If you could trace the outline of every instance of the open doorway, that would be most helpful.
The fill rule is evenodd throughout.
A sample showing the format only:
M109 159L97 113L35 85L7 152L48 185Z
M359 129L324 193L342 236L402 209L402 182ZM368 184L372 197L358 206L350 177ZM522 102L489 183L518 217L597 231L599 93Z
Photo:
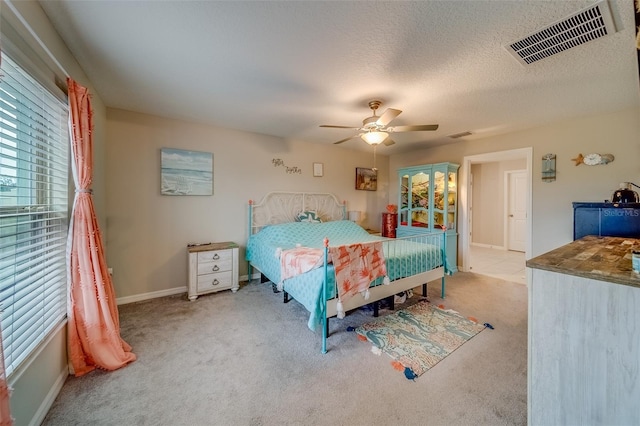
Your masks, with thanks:
M514 150L495 152L465 157L461 168L460 179L460 246L462 257L462 270L494 276L516 282L526 283L524 263L531 255L531 219L532 157L532 147Z

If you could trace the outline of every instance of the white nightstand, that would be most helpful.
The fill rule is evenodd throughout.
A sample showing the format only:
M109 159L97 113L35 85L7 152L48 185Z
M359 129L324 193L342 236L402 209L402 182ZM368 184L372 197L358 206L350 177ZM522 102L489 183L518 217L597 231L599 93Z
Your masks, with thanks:
M191 246L187 247L188 257L188 296L189 300L195 300L199 295L224 290L231 289L234 293L239 289L238 260L239 247L236 243L230 242L223 242L203 245Z

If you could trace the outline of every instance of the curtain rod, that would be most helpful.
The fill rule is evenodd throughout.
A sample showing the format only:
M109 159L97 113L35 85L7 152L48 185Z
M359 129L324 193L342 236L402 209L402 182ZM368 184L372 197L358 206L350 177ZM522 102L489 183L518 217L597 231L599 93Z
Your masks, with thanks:
M55 57L44 43L33 29L22 15L16 8L13 4L11 0L4 0L4 3L9 6L9 7L14 14L20 21L24 27L30 34L47 55L64 75L66 77L70 77L70 75Z

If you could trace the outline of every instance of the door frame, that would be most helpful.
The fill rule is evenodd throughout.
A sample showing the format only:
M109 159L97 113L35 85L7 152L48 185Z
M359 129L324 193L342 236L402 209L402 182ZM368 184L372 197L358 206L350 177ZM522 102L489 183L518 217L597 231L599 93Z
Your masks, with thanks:
M528 184L527 205L527 218L526 231L525 258L529 260L532 250L532 191L533 147L516 149L466 156L463 159L460 172L460 204L459 208L460 240L460 247L462 251L462 263L461 267L462 271L469 272L470 262L470 237L469 232L470 226L469 222L470 218L469 206L470 196L469 184L471 165L474 164L488 162L495 162L518 159L525 159Z

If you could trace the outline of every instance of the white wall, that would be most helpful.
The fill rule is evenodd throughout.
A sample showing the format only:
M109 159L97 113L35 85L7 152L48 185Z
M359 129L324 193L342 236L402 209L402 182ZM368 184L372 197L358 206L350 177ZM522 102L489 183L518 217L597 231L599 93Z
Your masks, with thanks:
M573 201L602 201L609 198L620 182L631 181L640 184L640 107L615 112L573 119L544 126L489 138L473 140L462 140L434 148L398 155L391 156L389 165L391 182L390 187L390 201L397 200L397 175L393 172L401 167L448 161L461 164L465 156L529 147L533 147L532 223L533 229L532 256L536 256L570 242L573 236ZM576 166L571 159L580 154L592 153L612 153L616 160L605 166ZM557 181L544 183L541 179L542 157L548 153L557 154ZM630 89L640 94L637 86Z
M234 241L241 246L241 260L246 247L248 200L258 201L269 191L329 192L348 203L348 209L365 212L361 224L374 229L381 229L381 215L388 201L388 156L377 155L378 191L355 190L355 167L373 167L373 151L364 152L338 147L283 140L275 137L162 118L115 109L108 109L107 176L107 262L113 269L116 294L121 303L147 297L186 291L187 271L186 245L190 242ZM165 147L210 152L214 155L214 196L164 196L160 194L160 149ZM302 168L302 174L286 174L284 167L273 167L273 158L283 160L286 165ZM312 167L313 162L324 163L324 177L313 177ZM247 275L247 265L244 261L240 263L240 276Z
M380 214L388 203L397 203L397 169L406 166L448 161L462 163L465 156L532 146L534 154L533 171L532 222L533 230L532 255L541 254L572 240L572 201L599 201L609 197L620 181L640 181L640 167L637 162L640 152L640 109L630 109L602 115L581 118L482 140L460 141L448 145L394 156L388 160L380 155L377 164L380 170L378 192L354 190L355 167L371 167L373 159L371 154L330 146L285 141L278 138L118 110L109 108L107 116L107 261L114 270L114 283L119 301L124 302L183 290L186 285L186 243L194 241L235 241L244 248L247 237L246 224L248 199L258 200L267 192L276 190L330 192L347 201L350 209L365 211L369 216L362 222L370 227L380 229ZM214 156L214 195L209 197L160 196L159 151L163 147L212 152ZM571 159L583 152L613 153L617 160L606 166L575 166ZM541 179L541 157L549 152L557 154L557 180L544 184ZM271 163L274 158L281 158L286 164L302 168L303 174L289 175ZM313 178L312 162L324 162L324 178ZM241 275L246 275L246 263L241 263Z

